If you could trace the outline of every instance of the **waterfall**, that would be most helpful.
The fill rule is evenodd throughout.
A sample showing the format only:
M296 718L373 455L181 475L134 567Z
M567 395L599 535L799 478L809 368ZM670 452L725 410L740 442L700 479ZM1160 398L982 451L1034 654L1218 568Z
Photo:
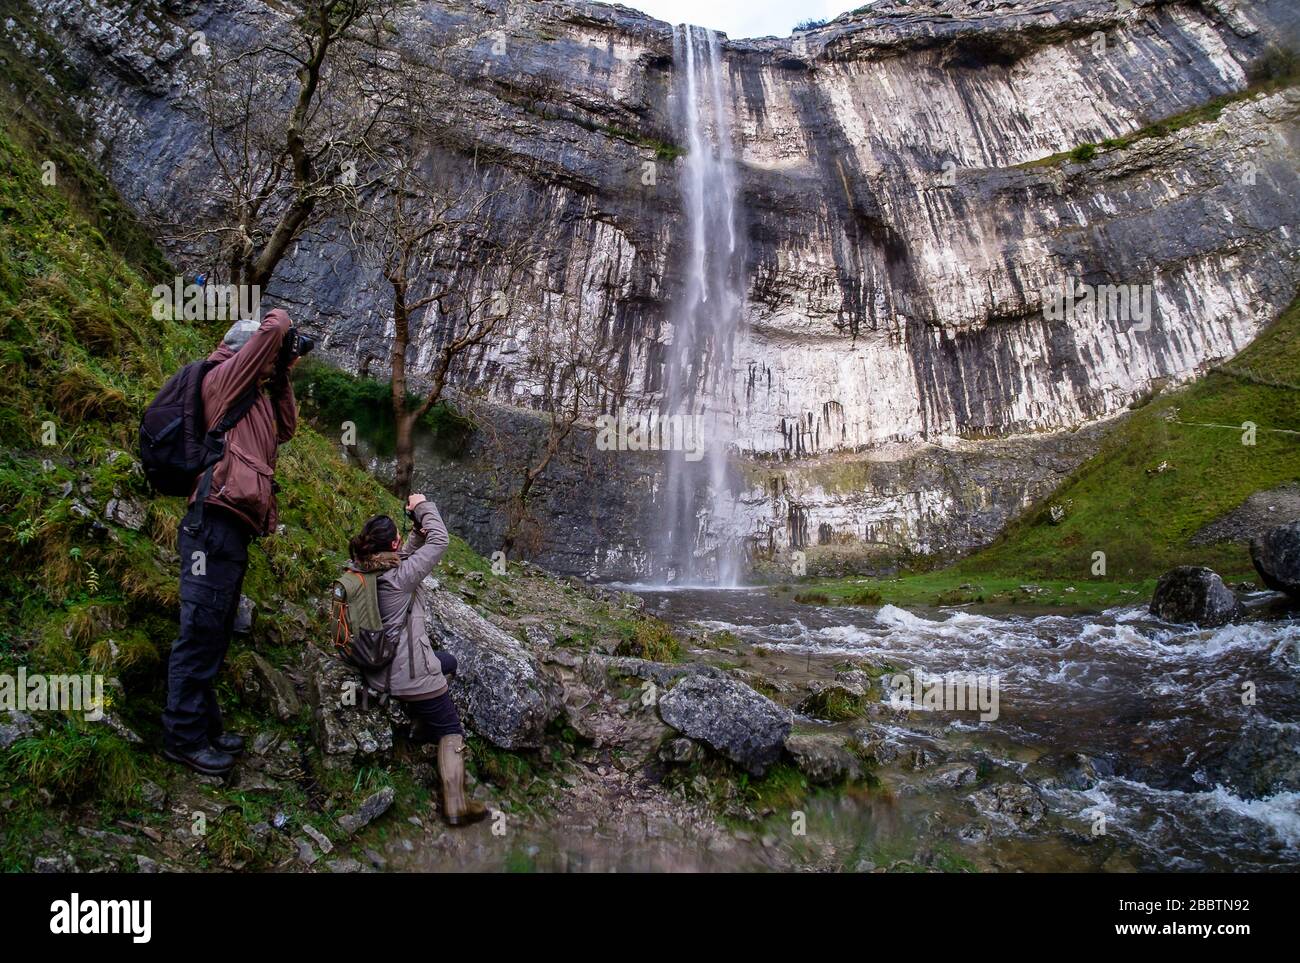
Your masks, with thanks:
M719 37L713 30L684 25L674 28L674 120L687 152L679 163L683 234L672 247L680 253L678 283L670 309L671 341L666 350L661 415L698 417L704 449L701 460L692 462L678 452L669 453L663 488L662 577L679 583L712 582L735 585L740 573L740 532L733 529L734 503L728 482L728 451L735 434L735 399L732 393L732 351L743 299L743 254L738 234L736 181Z

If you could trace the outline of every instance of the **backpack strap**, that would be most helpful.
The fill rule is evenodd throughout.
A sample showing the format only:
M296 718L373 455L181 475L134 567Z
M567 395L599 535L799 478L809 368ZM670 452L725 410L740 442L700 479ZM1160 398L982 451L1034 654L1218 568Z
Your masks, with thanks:
M222 443L223 458L225 454L224 443L224 435L236 426L251 409L258 399L260 392L259 387L255 384L226 411L216 426L208 432L208 438ZM190 513L192 521L185 527L191 531L196 531L201 528L204 520L204 506L210 490L212 477L220 458L206 469L200 480L196 493L194 505Z

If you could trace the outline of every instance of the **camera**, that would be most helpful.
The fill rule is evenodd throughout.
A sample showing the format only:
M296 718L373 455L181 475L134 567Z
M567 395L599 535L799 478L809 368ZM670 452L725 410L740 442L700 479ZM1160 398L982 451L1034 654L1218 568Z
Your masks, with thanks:
M315 348L315 340L311 337L304 334L295 326L290 328L283 339L278 360L278 366L286 368L294 359L307 355Z

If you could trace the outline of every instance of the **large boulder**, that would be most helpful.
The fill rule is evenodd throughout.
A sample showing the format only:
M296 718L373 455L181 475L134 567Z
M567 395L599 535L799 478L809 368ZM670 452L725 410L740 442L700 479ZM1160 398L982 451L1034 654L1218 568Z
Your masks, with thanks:
M1166 621L1180 623L1192 623L1200 626L1213 627L1225 624L1240 616L1243 608L1236 596L1216 572L1204 567L1180 566L1165 574L1158 582L1150 607L1151 614Z
M307 653L308 700L312 708L312 733L327 765L343 765L385 753L392 749L394 723L404 721L393 699L383 705L364 689L358 673L340 661L309 647Z
M686 677L659 699L658 708L664 722L691 738L703 741L753 774L762 775L770 765L779 759L793 722L791 712L739 681L726 675L696 674Z
M1252 561L1266 586L1276 591L1284 592L1293 598L1300 599L1300 521L1276 527L1253 539L1250 546Z
M459 598L440 589L432 579L426 581L426 623L431 641L457 658L457 676L450 689L467 726L492 743L506 749L535 748L542 744L547 727L562 712L562 689L520 642L483 617Z

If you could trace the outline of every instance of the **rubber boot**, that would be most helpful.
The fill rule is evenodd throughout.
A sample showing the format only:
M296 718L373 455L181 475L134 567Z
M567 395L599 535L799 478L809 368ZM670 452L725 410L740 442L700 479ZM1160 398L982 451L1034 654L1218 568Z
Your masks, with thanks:
M452 827L471 824L487 818L488 811L483 804L466 798L464 786L464 741L461 735L443 736L438 745L438 764L442 787L443 819Z

